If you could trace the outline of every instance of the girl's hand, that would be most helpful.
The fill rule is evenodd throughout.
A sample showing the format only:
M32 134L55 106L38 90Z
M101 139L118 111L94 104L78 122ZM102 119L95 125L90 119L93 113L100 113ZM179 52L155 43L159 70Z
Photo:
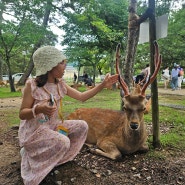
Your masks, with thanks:
M43 113L43 114L48 116L50 119L52 117L57 109L55 102L53 106L50 106L48 100L45 100L43 103L39 104L40 105L36 107L38 113Z
M111 88L111 87L114 83L118 82L118 74L112 75L112 76L109 74L108 73L105 77L105 78L102 83L103 83L105 88Z

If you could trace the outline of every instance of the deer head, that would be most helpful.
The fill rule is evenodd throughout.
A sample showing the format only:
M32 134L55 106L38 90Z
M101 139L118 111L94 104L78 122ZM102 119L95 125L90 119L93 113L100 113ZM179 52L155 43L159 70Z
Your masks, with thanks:
M157 42L155 40L154 44L155 48L155 68L154 73L150 76L148 80L141 88L139 87L137 87L137 91L130 93L127 85L122 77L121 78L119 66L120 60L120 47L121 45L119 43L116 49L116 71L118 75L119 73L119 82L124 92L124 96L123 99L124 105L123 109L125 110L127 117L127 119L130 125L130 128L135 130L139 129L140 125L141 121L142 122L145 109L146 109L146 105L148 101L146 98L145 93L146 89L155 79L160 68L160 67L162 60L160 53L159 55L159 50Z

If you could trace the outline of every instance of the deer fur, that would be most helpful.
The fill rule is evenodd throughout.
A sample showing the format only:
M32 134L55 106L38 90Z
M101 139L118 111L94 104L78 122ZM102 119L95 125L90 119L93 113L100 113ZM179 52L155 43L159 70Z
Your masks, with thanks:
M117 160L121 159L123 154L130 154L138 151L142 152L146 152L148 151L146 126L144 122L144 114L146 107L148 101L145 95L145 91L148 85L152 83L156 76L160 66L162 60L159 56L158 47L157 43L155 43L156 53L156 58L155 60L156 64L156 68L153 74L147 83L141 89L137 87L133 93L129 93L128 88L124 80L120 77L119 81L122 88L124 92L123 103L123 111L119 111L106 109L94 108L81 108L70 114L66 119L76 120L85 120L89 127L86 143L92 145L96 145L97 148L90 147L90 151L96 154L109 158L113 160ZM116 54L116 70L118 74L120 74L118 65L119 59L119 45Z

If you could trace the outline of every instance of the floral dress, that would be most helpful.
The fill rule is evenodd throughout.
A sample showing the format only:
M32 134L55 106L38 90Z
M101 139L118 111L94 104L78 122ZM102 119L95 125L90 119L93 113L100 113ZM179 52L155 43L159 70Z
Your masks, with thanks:
M22 153L21 168L21 175L23 179L25 185L38 185L45 177L54 167L69 161L73 160L78 153L82 147L85 141L87 134L88 127L86 122L82 120L68 120L62 121L58 117L58 110L55 114L51 119L46 119L46 116L42 114L38 114L35 118L28 120L21 120L19 130L19 138L20 146L24 148L24 152ZM56 103L59 110L60 105L60 101L64 96L67 92L65 87L65 83L63 80L59 81L58 85L53 83L45 83L44 88L40 87L37 87L35 82L33 79L26 82L31 84L32 95L35 100L33 106L38 103L50 99L48 92L53 93ZM61 125L68 129L69 132L67 136L58 132L57 127Z

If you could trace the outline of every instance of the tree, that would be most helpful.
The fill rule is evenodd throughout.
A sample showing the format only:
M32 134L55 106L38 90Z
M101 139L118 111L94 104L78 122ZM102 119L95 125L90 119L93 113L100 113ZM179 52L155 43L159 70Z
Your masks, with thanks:
M32 71L34 66L32 58L32 56L36 49L40 47L43 44L47 42L43 39L47 38L46 36L49 36L49 34L47 35L47 28L49 20L49 18L52 8L52 1L54 0L47 0L45 5L43 6L44 8L44 13L42 25L41 27L43 30L41 37L35 42L34 41L34 46L31 54L29 64L25 74L23 75L18 84L19 85L23 85L28 77ZM49 42L52 41L51 37L49 41Z
M172 12L172 13L169 19L168 36L165 38L160 40L159 43L160 43L162 47L163 63L163 67L168 66L172 68L174 63L177 63L184 67L185 67L185 59L184 61L185 56L184 49L183 49L185 46L185 35L184 26L185 26L183 17L185 16L185 8L183 5L182 9L177 10L179 11Z
M184 10L179 8L174 10L175 5L175 1L171 0L172 1L164 1L160 2L156 1L156 17L166 14L169 14L168 20L169 18L168 29L168 34L166 38L162 38L158 40L158 42L160 46L160 51L163 57L162 68L167 67L165 66L173 67L173 63L175 62L180 64L183 66L185 66L184 58L184 54L183 50L184 46L183 38L184 22L183 18L184 14ZM144 43L146 44L142 44L138 45L137 49L136 60L137 67L138 69L142 69L149 60L150 56L148 48L149 48L149 43ZM144 6L138 10L140 12L142 11L144 7L147 8ZM134 66L135 72L137 75L137 70Z
M87 2L81 1L76 2L73 7L72 5L73 10L69 12L67 8L64 12L64 16L66 17L66 23L62 27L65 31L67 33L64 37L64 41L61 43L68 46L66 50L75 50L75 48L85 48L86 50L97 51L98 47L98 54L96 51L96 56L100 61L100 57L105 58L105 54L110 53L108 54L112 56L109 62L109 66L111 67L111 73L114 74L114 54L116 46L118 42L123 42L125 35L123 31L126 29L125 24L127 21L127 17L125 16L126 10L126 2L120 1L121 0L113 1L114 0L104 1L100 0L98 1L92 0ZM75 57L82 58L80 57L81 53L79 51ZM90 52L85 53L88 55ZM88 56L84 57L88 59Z
M1 19L0 36L0 41L2 47L0 51L5 62L8 68L9 79L10 83L11 92L15 91L14 83L12 77L12 69L13 65L11 64L13 60L12 59L19 55L26 50L30 58L37 47L44 43L53 44L56 39L55 38L51 31L46 29L47 22L49 21L50 6L52 1L48 0L46 4L38 1L20 1L23 3L16 2L10 2L2 1L1 11L1 15L11 12L13 17L12 21ZM23 77L23 84L28 76L29 76L33 68L33 64L32 59L27 71ZM44 10L46 11L44 19L43 25L39 26L40 19ZM11 6L8 6L8 3L11 3ZM5 7L5 3L7 3L6 5ZM40 8L39 10L38 12L38 8Z

